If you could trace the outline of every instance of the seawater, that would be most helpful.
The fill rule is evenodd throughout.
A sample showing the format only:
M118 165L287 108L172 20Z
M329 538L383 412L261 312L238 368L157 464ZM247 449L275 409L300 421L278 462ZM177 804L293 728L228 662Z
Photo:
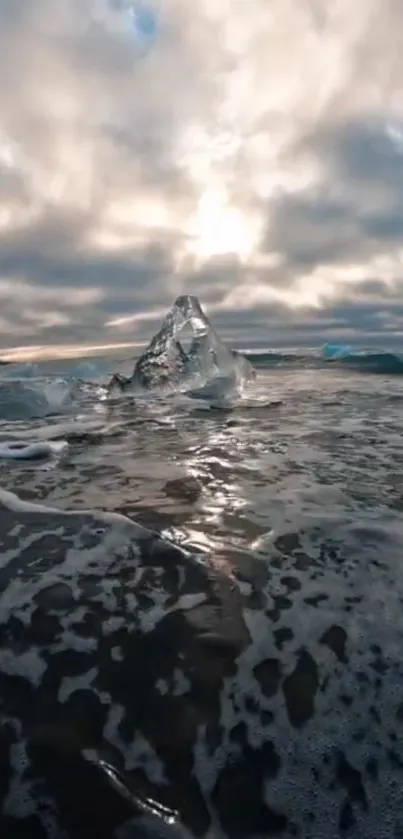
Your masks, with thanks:
M109 778L105 800L95 794L103 785L102 759L115 768L124 787L175 811L178 829L191 836L227 837L300 836L309 839L403 837L403 391L401 378L335 366L281 361L263 365L242 401L223 410L174 397L139 401L130 395L107 401L102 386L110 361L75 399L57 403L51 415L0 421L0 442L62 441L67 444L34 461L0 459L0 710L3 722L0 756L5 782L0 787L1 836L103 837L147 835L152 828L132 803L120 807L121 796ZM50 377L67 376L61 369L39 368L29 380L32 387ZM160 831L175 829L154 813ZM126 519L104 519L104 512L117 513ZM96 810L86 810L84 800L96 802Z

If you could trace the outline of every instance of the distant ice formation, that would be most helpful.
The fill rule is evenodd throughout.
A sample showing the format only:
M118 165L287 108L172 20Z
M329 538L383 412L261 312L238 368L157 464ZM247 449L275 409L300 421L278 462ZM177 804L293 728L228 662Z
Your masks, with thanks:
M403 355L385 350L360 348L354 349L348 346L333 344L325 344L322 348L322 357L328 362L339 362L343 367L347 367L361 373L374 373L388 375L403 375Z
M322 348L322 355L327 359L339 359L344 358L350 355L351 349L349 346L336 344L325 343Z
M127 379L119 374L115 375L110 384L112 388L116 386L121 390L130 389L146 390L160 388L179 390L197 398L206 398L223 396L240 395L248 381L254 377L255 373L254 369L248 360L238 352L231 350L221 340L203 311L197 298L189 294L178 297L166 316L163 324L137 362L131 378Z

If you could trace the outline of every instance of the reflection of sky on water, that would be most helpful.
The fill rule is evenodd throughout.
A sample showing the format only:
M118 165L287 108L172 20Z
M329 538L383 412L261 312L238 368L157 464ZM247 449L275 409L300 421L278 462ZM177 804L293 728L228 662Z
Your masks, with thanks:
M191 519L182 525L179 534L178 529L165 531L165 535L190 545L206 553L214 552L214 565L228 565L227 571L231 571L231 565L226 557L238 547L244 548L247 542L242 522L250 501L248 489L248 483L254 472L248 462L248 434L241 424L229 428L226 422L206 421L201 442L199 437L197 444L187 448L186 459L183 464L187 476L201 487L200 495L193 509ZM228 541L229 520L233 519L231 530L231 545Z
M303 502L305 510L317 509L323 490L312 481L312 470L319 474L323 468L323 454L311 438L313 418L307 405L311 400L311 392L319 385L311 371L300 371L299 397L296 404L294 374L286 377L283 372L269 379L261 375L247 400L234 411L226 413L196 411L186 424L181 423L180 455L175 457L175 464L183 471L185 484L187 478L199 487L199 494L189 508L187 517L165 532L166 536L208 554L210 562L229 573L235 568L248 565L250 558L266 558L274 539L289 528ZM301 409L306 421L301 424ZM309 446L304 438L308 431Z

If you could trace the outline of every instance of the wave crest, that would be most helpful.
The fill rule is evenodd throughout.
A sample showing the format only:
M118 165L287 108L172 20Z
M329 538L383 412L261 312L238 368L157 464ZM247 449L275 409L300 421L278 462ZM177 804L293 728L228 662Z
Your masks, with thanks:
M286 352L271 352L249 353L248 357L257 368L268 369L281 366L300 367L314 369L328 369L330 365L342 369L352 369L358 372L388 375L403 375L403 356L393 352L369 350L356 350L338 345L325 345L320 354L316 353Z

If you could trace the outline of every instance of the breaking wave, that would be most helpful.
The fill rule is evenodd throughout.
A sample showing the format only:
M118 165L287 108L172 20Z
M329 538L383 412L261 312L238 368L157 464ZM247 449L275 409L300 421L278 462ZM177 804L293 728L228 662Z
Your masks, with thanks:
M331 355L315 353L288 352L263 352L246 354L255 367L266 368L284 366L296 366L306 368L322 369L330 366L340 369L346 368L354 370L360 373L367 373L389 375L403 375L403 355L382 351L361 350L357 351L347 350L343 353L339 347L338 351Z

